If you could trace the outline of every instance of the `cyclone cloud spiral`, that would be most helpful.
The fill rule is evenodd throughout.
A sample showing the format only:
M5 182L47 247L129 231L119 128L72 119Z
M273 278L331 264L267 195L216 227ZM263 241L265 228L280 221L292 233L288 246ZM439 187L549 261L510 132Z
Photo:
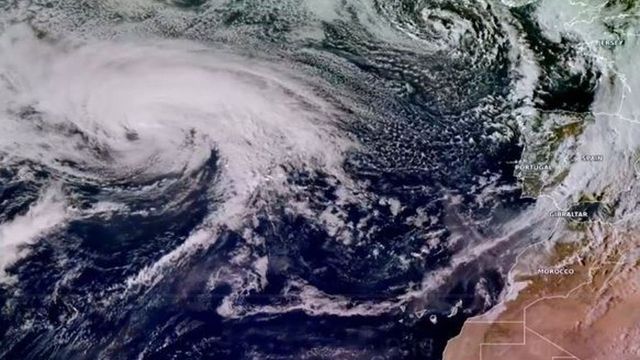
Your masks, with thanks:
M42 359L437 359L467 318L490 310L511 292L509 270L523 247L556 234L545 204L528 196L514 165L528 156L541 158L537 136L540 119L551 114L589 114L600 78L607 68L576 33L549 34L543 30L544 6L529 2L420 0L364 1L201 1L111 0L93 1L0 1L0 269L0 353L0 358Z

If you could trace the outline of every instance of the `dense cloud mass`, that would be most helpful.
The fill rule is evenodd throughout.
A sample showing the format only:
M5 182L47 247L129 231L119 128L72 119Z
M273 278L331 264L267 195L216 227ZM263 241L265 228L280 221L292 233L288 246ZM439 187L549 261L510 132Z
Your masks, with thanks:
M575 33L548 34L539 19L539 5L473 0L236 1L186 0L29 1L0 1L0 324L0 358L50 359L437 359L466 318L491 308L506 294L508 270L521 247L547 236L547 212L525 195L514 173L516 162L527 155L529 132L542 114L571 112L580 116L589 115L603 69L598 58L579 46L583 40Z

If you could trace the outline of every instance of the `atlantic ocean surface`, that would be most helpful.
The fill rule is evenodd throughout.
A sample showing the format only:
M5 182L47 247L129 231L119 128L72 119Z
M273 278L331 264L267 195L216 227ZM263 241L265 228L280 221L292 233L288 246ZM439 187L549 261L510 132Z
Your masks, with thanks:
M547 38L535 17L536 3L515 5L491 0L392 0L154 1L0 0L0 353L1 359L440 359L446 343L459 332L465 318L490 310L504 295L507 270L536 227L521 217L534 201L523 195L513 170L523 151L519 124L530 120L536 111L582 111L590 106L599 74L594 65L573 50L580 39L564 33L561 38Z

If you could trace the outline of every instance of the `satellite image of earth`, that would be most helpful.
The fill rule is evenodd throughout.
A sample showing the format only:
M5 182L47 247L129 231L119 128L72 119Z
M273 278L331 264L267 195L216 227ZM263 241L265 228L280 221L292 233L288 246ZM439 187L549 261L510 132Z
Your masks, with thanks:
M387 360L640 360L640 0L0 0L0 360L54 359Z

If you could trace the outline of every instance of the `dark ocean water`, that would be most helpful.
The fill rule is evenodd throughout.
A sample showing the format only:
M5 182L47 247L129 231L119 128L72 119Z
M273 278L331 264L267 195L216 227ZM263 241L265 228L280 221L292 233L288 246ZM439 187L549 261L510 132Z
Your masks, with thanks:
M424 278L450 266L457 253L498 235L497 229L532 203L521 197L513 169L523 149L515 117L521 106L578 111L591 104L597 73L591 70L581 78L561 72L576 55L570 51L571 38L559 43L543 38L533 16L534 5L508 9L496 2L484 7L473 2L435 1L371 1L365 9L356 2L335 2L340 14L332 21L311 16L300 2L227 1L223 3L201 0L158 2L182 15L168 22L163 11L125 12L96 4L71 1L44 3L25 18L44 41L54 41L67 31L87 33L91 19L99 19L98 38L112 36L105 30L129 24L145 35L197 41L211 47L236 48L257 58L282 59L326 82L316 90L345 111L338 130L361 145L349 151L341 165L350 180L361 184L353 197L343 197L344 179L313 165L282 164L287 194L260 190L247 201L247 215L239 226L207 223L207 216L222 208L224 195L215 192L224 176L219 151L213 146L208 160L196 169L174 174L82 177L63 172L54 164L7 160L0 171L0 224L9 223L26 214L52 182L57 182L72 207L82 214L40 236L7 271L16 282L0 286L0 359L440 359L446 342L458 333L465 319L489 309L499 300L508 263L498 253L509 249L510 243L453 269L444 282L421 294ZM128 280L186 241L193 232L208 226L216 228L216 241L173 263L153 285L129 284ZM540 72L537 88L529 97L513 97L513 89L524 75L516 71L522 58L510 54L515 45L508 32L517 31L532 47ZM94 205L107 201L126 205L126 209L105 214L88 212ZM334 232L321 217L333 213L340 218L340 232ZM60 159L55 160L80 173L94 171L85 165ZM397 33L376 32L375 24L386 24ZM92 152L117 157L105 147ZM267 259L263 274L254 264ZM322 36L304 35L310 26ZM15 3L1 4L11 10Z

